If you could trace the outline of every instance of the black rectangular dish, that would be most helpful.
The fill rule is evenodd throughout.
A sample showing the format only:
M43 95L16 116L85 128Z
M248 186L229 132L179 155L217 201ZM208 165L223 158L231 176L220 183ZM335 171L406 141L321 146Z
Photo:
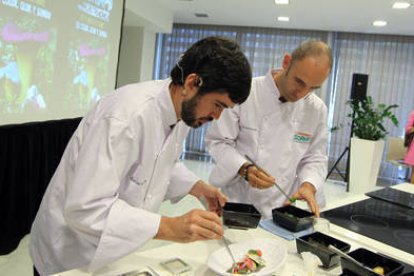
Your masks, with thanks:
M312 213L296 207L292 205L288 205L282 207L273 209L272 211L273 221L277 224L286 229L293 232L298 232L306 229L313 226L313 215Z
M340 257L336 254L327 248L330 244L345 253L349 252L350 248L349 244L327 235L320 232L314 232L314 233L306 235L296 239L296 244L298 253L306 252L310 252L318 256L322 263L324 268L331 268L336 265L340 264Z
M223 208L223 213L222 211L223 219L223 224L231 228L237 228L241 229L256 228L261 218L261 215L255 207L251 204L227 202Z
M359 248L347 254L352 257L361 263L365 266L379 273L376 273L355 264L351 261L341 257L342 275L345 276L352 276L356 275L369 276L373 276L382 275L387 276L396 275L400 275L403 270L403 265L396 261L363 248Z

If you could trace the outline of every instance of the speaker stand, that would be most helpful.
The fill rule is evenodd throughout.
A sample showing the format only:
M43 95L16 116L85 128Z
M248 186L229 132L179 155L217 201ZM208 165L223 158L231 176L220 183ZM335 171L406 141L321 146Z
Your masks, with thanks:
M331 174L332 174L333 170L336 170L343 180L344 182L348 182L348 163L347 161L347 166L346 170L345 175L337 168L337 166L341 160L345 155L347 152L349 155L349 147L346 147L342 153L335 162L333 166L329 172L326 177L326 181L328 179ZM348 184L347 186L347 191L348 189ZM349 157L348 155L348 159L349 161Z

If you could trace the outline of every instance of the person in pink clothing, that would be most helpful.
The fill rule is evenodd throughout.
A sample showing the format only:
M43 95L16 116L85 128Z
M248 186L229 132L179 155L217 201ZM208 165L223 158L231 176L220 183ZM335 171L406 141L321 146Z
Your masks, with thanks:
M405 163L410 165L412 166L411 175L411 183L414 183L414 142L412 142L408 147L408 148L404 161ZM414 132L414 112L413 110L410 114L409 118L406 125L405 130L406 133L410 133Z

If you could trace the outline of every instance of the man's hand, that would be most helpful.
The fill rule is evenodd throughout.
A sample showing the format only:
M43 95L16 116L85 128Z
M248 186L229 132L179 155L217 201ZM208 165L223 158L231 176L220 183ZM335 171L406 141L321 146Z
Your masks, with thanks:
M201 180L198 180L192 188L189 193L190 194L196 197L201 201L206 201L207 205L209 211L214 212L219 216L221 216L221 212L222 208L228 200L228 199L220 190L213 186L208 184Z
M246 177L246 181L248 181L250 186L254 188L261 189L266 189L272 187L275 183L275 178L268 174L268 173L261 169L256 167L255 165L250 165L248 166L246 165L250 163L246 163L240 168L239 173L245 169L242 167L247 167L247 168L244 173Z
M319 205L318 204L315 197L316 192L316 188L310 183L308 182L304 182L296 193L291 196L294 197L298 199L299 200L304 200L307 202L310 209L312 213L314 213L315 217L320 217ZM286 204L290 204L290 202L286 202Z
M221 218L215 213L199 209L195 209L179 217L162 217L158 231L155 238L158 239L180 242L191 242L199 240L221 239L224 233Z

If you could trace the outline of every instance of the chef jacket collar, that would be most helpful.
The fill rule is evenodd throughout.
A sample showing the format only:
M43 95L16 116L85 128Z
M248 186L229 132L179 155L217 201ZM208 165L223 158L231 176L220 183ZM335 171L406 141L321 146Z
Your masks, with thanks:
M282 96L280 96L279 99L280 102L283 103L287 102L286 98Z
M162 89L160 96L158 99L158 103L160 108L161 114L162 122L161 122L166 133L170 132L177 122L177 115L175 111L174 105L169 91L169 86L171 82L171 79L165 79L167 80L163 80L164 84L161 89Z
M278 103L282 104L288 101L280 94L280 92L277 87L275 82L274 75L279 71L281 71L281 69L272 69L265 75L266 83L269 87L272 87L272 95L278 99Z
M277 73L276 72L283 70L281 69L271 69L265 77L267 85L268 85L273 88L274 92L271 92L276 96L278 100L278 104L293 104L299 102L303 100L307 100L311 93L308 93L306 96L299 100L295 102L290 102L284 97L280 94L280 92L277 87L273 76Z
M265 78L264 87L260 88L263 91L258 91L258 97L263 98L261 102L264 105L262 109L268 111L264 113L266 113L270 112L271 114L274 110L276 105L277 106L287 105L290 103L288 102L284 102L277 87L273 76L278 70L269 70L267 74L263 77Z

